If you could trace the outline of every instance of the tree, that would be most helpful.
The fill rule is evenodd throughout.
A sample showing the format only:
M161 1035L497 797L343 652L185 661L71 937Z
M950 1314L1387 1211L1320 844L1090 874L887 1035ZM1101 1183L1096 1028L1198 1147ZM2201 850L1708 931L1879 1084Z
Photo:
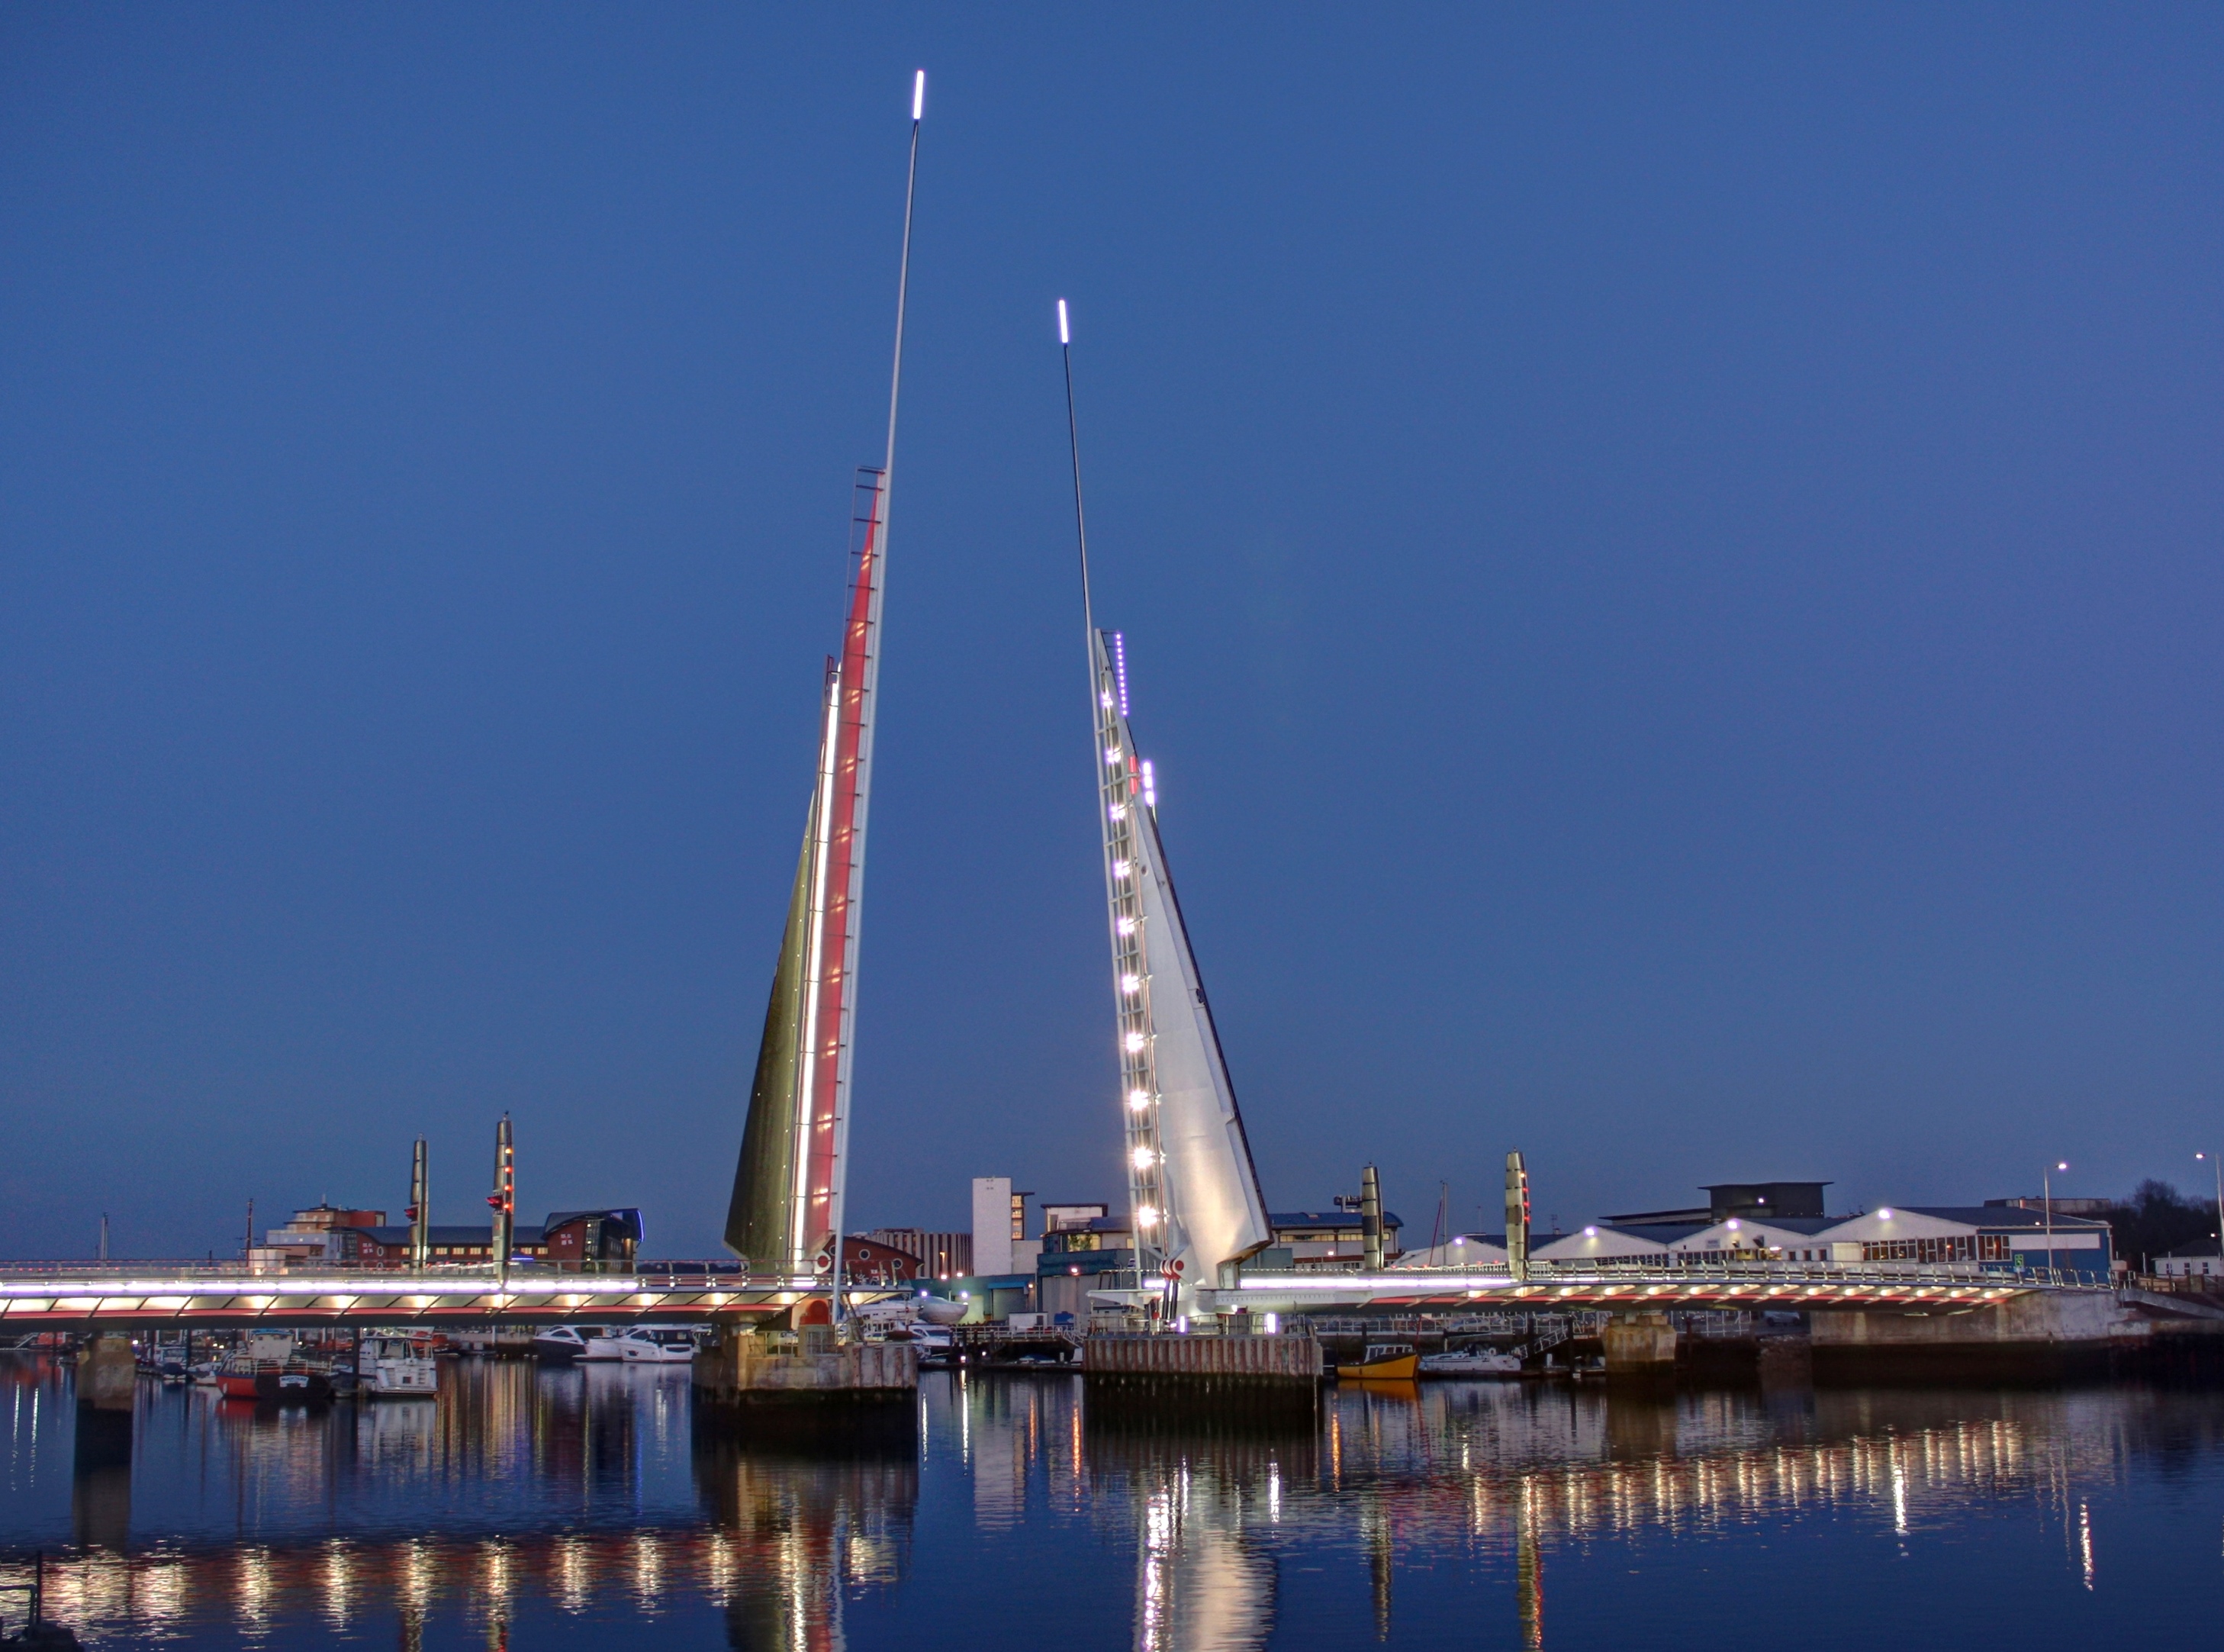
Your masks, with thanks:
M2193 1240L2214 1237L2217 1231L2217 1212L2209 1202L2188 1199L2168 1183L2150 1178L2141 1182L2130 1196L2105 1212L2111 1227L2115 1256L2134 1266Z

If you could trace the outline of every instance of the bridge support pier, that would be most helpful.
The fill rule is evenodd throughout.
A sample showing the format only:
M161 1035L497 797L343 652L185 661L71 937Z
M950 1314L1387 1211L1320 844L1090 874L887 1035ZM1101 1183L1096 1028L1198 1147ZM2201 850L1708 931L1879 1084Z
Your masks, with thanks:
M72 1505L73 1541L80 1546L123 1549L128 1542L137 1367L128 1333L104 1332L91 1338L79 1352L76 1374L76 1408Z
M706 1427L739 1433L769 1433L796 1444L818 1431L850 1440L864 1434L915 1428L919 1354L908 1343L845 1344L831 1325L805 1325L792 1344L773 1341L761 1332L736 1327L726 1329L716 1346L698 1355L692 1370L696 1417Z
M81 1418L89 1411L123 1420L127 1438L136 1392L136 1364L129 1333L104 1331L90 1338L79 1352L75 1383L77 1406Z
M1665 1312L1646 1311L1618 1313L1607 1324L1603 1334L1606 1374L1610 1380L1673 1380L1678 1334Z

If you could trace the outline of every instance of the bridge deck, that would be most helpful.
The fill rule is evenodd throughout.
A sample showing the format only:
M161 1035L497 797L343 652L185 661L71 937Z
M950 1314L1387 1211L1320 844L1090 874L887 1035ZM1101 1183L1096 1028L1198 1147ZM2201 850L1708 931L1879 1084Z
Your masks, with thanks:
M1312 1313L1343 1307L1537 1311L1557 1308L1654 1309L1960 1308L1998 1302L2033 1292L2112 1294L2113 1284L2073 1273L1886 1263L1828 1267L1764 1263L1725 1267L1539 1269L1520 1282L1504 1273L1401 1269L1376 1274L1246 1275L1237 1287L1199 1292L1205 1311Z
M795 1302L811 1282L722 1275L594 1275L516 1274L501 1282L490 1272L390 1273L376 1271L250 1275L241 1271L199 1269L168 1275L128 1270L27 1275L14 1269L0 1273L0 1326L15 1333L49 1330L123 1329L149 1326L207 1329L319 1326L356 1326L458 1324L736 1320L772 1314Z

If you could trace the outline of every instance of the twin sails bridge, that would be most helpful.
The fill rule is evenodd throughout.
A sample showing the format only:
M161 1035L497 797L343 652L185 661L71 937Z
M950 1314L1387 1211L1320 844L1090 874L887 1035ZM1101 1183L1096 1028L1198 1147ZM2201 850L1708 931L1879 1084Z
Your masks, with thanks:
M885 450L858 476L852 557L838 651L826 660L801 842L735 1169L723 1239L740 1262L723 1268L647 1265L623 1275L441 1265L398 1272L331 1269L258 1275L231 1268L123 1264L0 1269L0 1332L130 1326L741 1320L788 1314L841 1319L847 1303L872 1292L842 1275L869 824L912 237L926 89L923 71L913 88ZM1240 1313L1436 1304L1566 1307L1978 1306L2029 1292L2094 1289L2059 1279L2012 1278L1951 1265L1705 1270L1515 1265L1503 1271L1403 1269L1377 1275L1247 1272L1273 1237L1235 1088L1169 866L1152 771L1131 726L1124 637L1096 625L1090 586L1069 308L1056 305L1071 459L1094 799L1101 839L1117 1080L1106 1108L1117 1124L1138 1267L1100 1301L1163 1325Z

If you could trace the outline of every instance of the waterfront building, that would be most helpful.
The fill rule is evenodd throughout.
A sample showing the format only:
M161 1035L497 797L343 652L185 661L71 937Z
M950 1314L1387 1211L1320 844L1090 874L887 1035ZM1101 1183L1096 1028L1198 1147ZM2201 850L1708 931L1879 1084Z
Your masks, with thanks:
M885 1241L877 1234L862 1237L849 1236L843 1239L843 1277L845 1282L860 1286L888 1285L913 1282L922 1276L922 1268L917 1255Z
M1438 1244L1405 1251L1386 1266L1392 1269L1475 1267L1505 1267L1509 1260L1504 1234L1493 1235L1457 1235ZM1543 1242L1548 1236L1532 1235L1532 1244Z
M1669 1265L1675 1242L1701 1230L1700 1223L1642 1223L1608 1221L1587 1225L1576 1232L1556 1237L1544 1243L1532 1243L1531 1254L1536 1260L1557 1263L1614 1263Z
M2035 1269L2050 1268L2106 1278L2113 1269L2111 1229L2105 1221L2062 1213L2058 1207L2050 1220L2045 1210L2007 1204L1941 1207L1882 1207L1835 1225L1816 1237L1829 1244L1832 1262L1975 1263Z
M1296 1211L1268 1214L1272 1240L1269 1250L1261 1254L1257 1265L1271 1267L1273 1252L1287 1251L1287 1265L1301 1271L1353 1271L1362 1267L1364 1256L1363 1218L1354 1200L1352 1208L1344 1208L1342 1201L1330 1211ZM1383 1254L1386 1266L1401 1256L1401 1218L1386 1209L1381 1217Z
M268 1244L256 1248L250 1263L261 1271L310 1267L405 1269L409 1263L411 1227L386 1225L382 1211L344 1212L321 1206L296 1215L286 1228L270 1231ZM513 1226L511 1254L572 1269L633 1263L644 1231L638 1208L553 1212L539 1225L520 1224ZM428 1257L433 1265L484 1265L495 1260L493 1224L434 1225L427 1231ZM376 1218L370 1221L315 1221L325 1211L338 1216Z
M2224 1275L2224 1266L2220 1266L2218 1241L2213 1238L2189 1242L2153 1258L2151 1263L2154 1273L2163 1277L2208 1279Z
M1823 1217L1762 1218L1733 1216L1687 1234L1670 1243L1670 1255L1679 1262L1758 1260L1821 1261L1829 1259L1829 1244L1821 1237L1843 1219Z
M295 1211L285 1225L268 1230L262 1244L250 1249L250 1265L262 1272L301 1263L338 1263L352 1257L357 1234L385 1225L386 1212L381 1210L342 1208L322 1200L318 1206Z
M905 1251L918 1262L919 1278L947 1279L972 1275L974 1269L973 1236L968 1232L932 1232L913 1228L883 1228L873 1230L864 1237L869 1242Z
M1823 1189L1833 1184L1828 1181L1773 1181L1770 1182L1711 1184L1702 1188L1710 1196L1705 1206L1610 1215L1604 1220L1611 1225L1647 1226L1677 1225L1704 1226L1725 1222L1731 1218L1782 1219L1813 1219L1825 1217Z

